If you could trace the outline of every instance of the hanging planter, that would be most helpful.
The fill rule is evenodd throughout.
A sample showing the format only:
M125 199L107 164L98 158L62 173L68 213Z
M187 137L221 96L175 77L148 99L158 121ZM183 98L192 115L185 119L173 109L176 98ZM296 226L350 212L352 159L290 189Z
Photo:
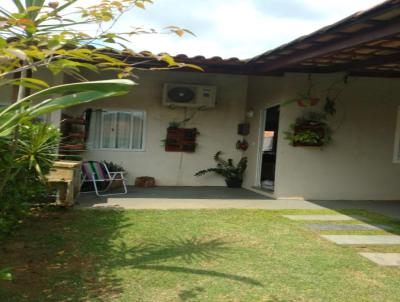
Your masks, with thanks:
M304 117L298 118L295 123L290 126L290 131L285 132L286 137L285 138L290 141L290 145L298 147L298 146L309 147L321 147L326 145L331 142L331 130L329 126L325 120L325 115L315 113L311 113Z
M320 101L320 99L315 97L304 97L297 100L297 104L301 107L311 107L317 105Z
M309 76L309 81L307 91L304 93L300 93L298 98L296 100L297 104L301 107L311 107L316 105L320 102L320 98L316 97L315 96L313 92L313 85L311 80L311 76Z

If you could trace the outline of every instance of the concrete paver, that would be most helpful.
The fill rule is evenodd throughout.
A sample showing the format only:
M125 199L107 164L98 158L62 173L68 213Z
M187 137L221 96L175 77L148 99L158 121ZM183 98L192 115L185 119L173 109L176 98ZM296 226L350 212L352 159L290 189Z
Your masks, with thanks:
M282 216L291 220L308 221L347 221L356 220L354 219L356 218L345 215L341 215L337 214L339 215L282 215Z
M396 266L400 267L400 253L370 253L364 252L359 254L366 258L379 265L384 266Z
M324 231L330 231L328 230L339 231L344 231L363 230L386 230L391 229L387 226L380 225L374 226L376 225L362 224L308 224L304 226L309 229Z
M394 235L322 235L320 236L330 241L340 245L400 245L400 236Z

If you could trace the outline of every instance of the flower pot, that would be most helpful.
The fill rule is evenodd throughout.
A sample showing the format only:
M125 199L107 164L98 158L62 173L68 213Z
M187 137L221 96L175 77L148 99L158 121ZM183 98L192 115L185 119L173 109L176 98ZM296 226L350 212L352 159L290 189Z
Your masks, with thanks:
M135 181L135 186L138 187L147 188L154 187L155 185L155 179L153 177L143 176L141 177L137 177Z
M318 104L320 100L319 98L305 98L303 99L298 99L297 102L300 107L309 107L314 106Z
M225 179L225 180L227 187L232 188L241 188L242 186L242 184L243 180L241 179Z

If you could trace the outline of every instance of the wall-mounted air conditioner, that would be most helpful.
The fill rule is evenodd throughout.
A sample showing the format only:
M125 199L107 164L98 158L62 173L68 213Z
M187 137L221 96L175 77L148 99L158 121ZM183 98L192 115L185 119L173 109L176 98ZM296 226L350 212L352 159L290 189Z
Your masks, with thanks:
M177 84L167 83L164 85L163 102L163 106L176 107L182 107L205 108L214 108L216 100L216 86L210 86L187 84Z

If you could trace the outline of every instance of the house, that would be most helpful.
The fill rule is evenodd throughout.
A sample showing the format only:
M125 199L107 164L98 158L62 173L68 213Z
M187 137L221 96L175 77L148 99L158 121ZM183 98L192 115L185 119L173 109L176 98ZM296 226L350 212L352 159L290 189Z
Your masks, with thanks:
M204 68L205 73L192 70L172 71L138 71L138 86L128 95L66 110L64 114L81 117L86 111L91 113L87 150L81 154L86 159L111 161L122 165L127 171L128 183L133 184L137 176L154 176L159 186L224 186L223 179L217 176L194 177L197 171L214 165L212 156L219 150L236 161L245 155L250 160L243 185L248 188L263 188L275 198L298 198L328 200L399 200L400 194L400 0L390 0L367 11L357 13L332 25L248 60L177 56L176 61L195 64ZM318 146L293 146L285 137L295 120L310 113L327 113L327 123L332 131L332 140L328 145ZM166 152L165 139L170 122L181 122L181 127L198 129L195 152ZM196 87L211 101L209 106L190 107L171 106L165 105L169 87ZM249 124L249 133L245 135L238 134L238 124ZM244 139L249 143L245 151L236 149L236 141ZM88 75L89 79L98 80L99 76ZM139 55L130 60L144 60Z

